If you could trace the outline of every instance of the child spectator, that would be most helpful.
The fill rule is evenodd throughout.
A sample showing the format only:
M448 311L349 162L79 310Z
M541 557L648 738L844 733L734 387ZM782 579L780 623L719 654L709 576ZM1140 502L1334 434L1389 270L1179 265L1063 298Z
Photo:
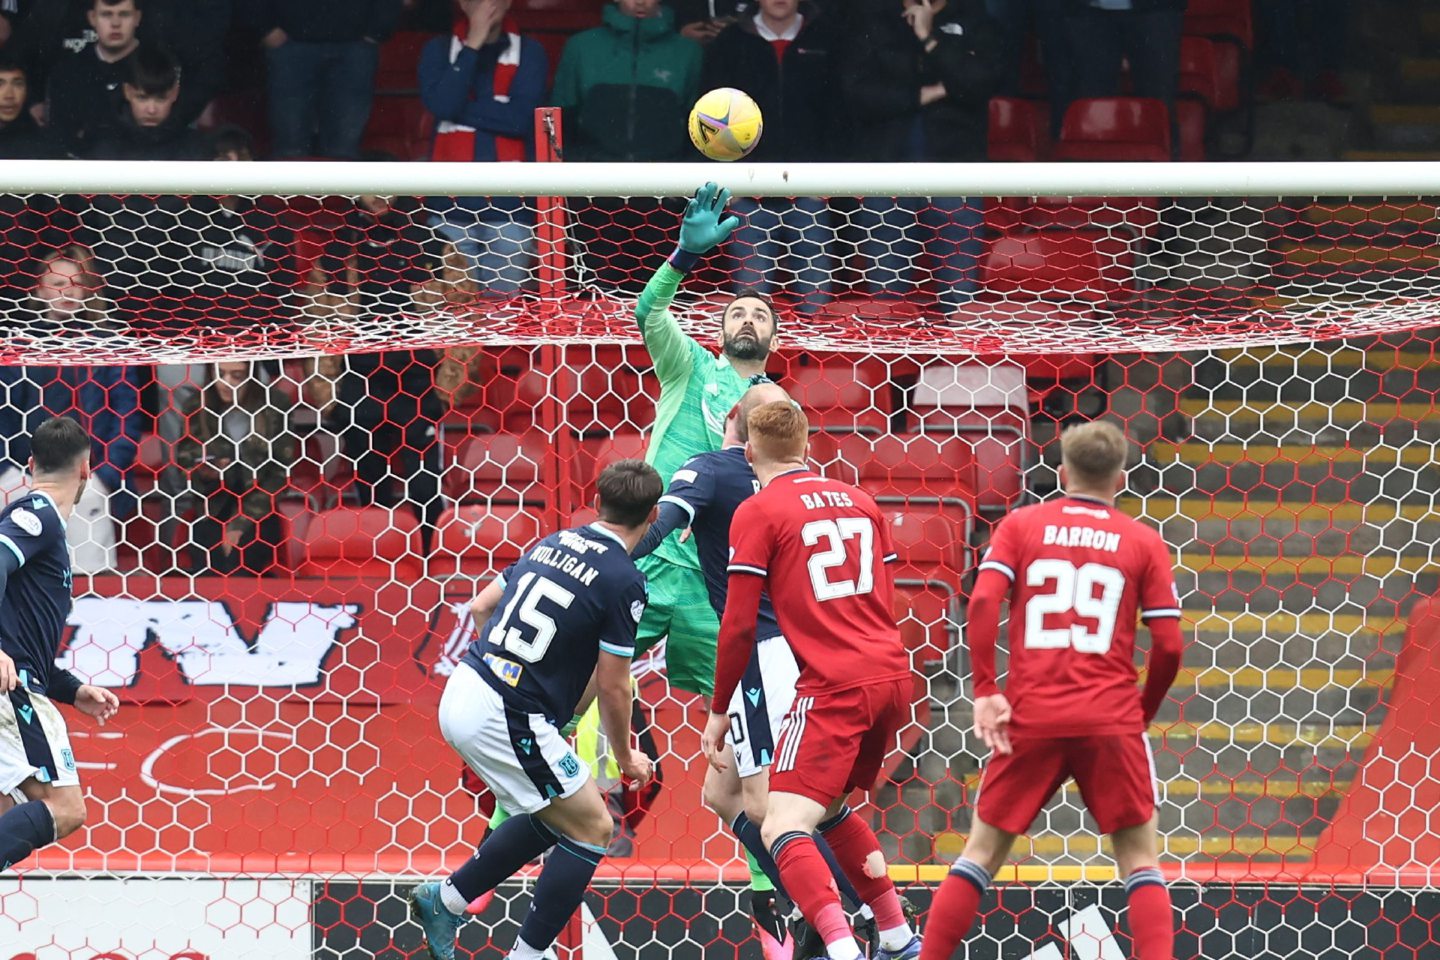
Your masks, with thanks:
M984 161L989 101L1000 83L1002 66L997 33L980 0L903 0L897 17L893 0L863 0L860 21L849 31L847 48L841 60L844 92L854 122L868 134L857 140L857 159L871 161ZM959 306L974 295L983 216L978 198L864 198L854 220L862 232L860 247L869 288L877 293L902 294L914 287L921 250L929 250L936 263L936 293L942 308Z
M109 126L113 126L125 103L123 86L133 78L131 60L139 47L137 33L142 17L139 0L92 0L86 17L96 35L95 44L68 55L56 65L49 79L48 92L48 125L70 153L79 157L91 154L97 140Z
M46 131L41 128L27 108L29 88L27 74L19 62L0 52L0 159L43 159L59 156L58 148Z
M534 110L544 102L548 72L544 48L535 40L520 36L506 18L511 0L460 0L452 36L432 39L423 50L419 66L420 91L425 106L439 120L431 160L463 162L523 161L533 159ZM534 214L520 197L433 197L429 202L441 231L473 261L477 281L489 290L505 293L516 292L529 277L534 254Z
M93 440L93 473L67 529L76 573L99 573L116 569L116 523L133 512L134 500L129 488L129 472L135 460L144 419L139 403L141 377L138 367L110 366L50 366L0 367L0 501L7 502L28 488L24 472L29 456L29 437L40 422L55 415L76 418ZM103 343L121 336L89 250L72 244L44 258L32 298L16 316L18 329Z
M801 6L800 0L759 0L759 12L725 28L706 50L703 88L729 87L744 89L758 103L766 122L763 136L750 158L757 161L803 162L831 160L831 145L838 122L835 93L838 78L833 68L833 48L827 19L814 5ZM731 207L742 219L730 250L739 265L732 279L736 286L768 291L775 285L777 268L788 268L795 277L785 290L799 299L801 312L813 312L828 300L834 261L828 250L835 236L825 201L819 198L770 199L736 198Z
M258 0L268 71L269 113L274 155L278 158L313 156L358 159L360 144L370 114L380 44L393 32L402 11L402 0Z
M284 486L300 445L286 423L287 399L261 381L261 373L248 362L220 362L210 370L203 389L187 388L180 399L187 429L175 449L176 465L189 476L188 494L199 514L190 532L195 552L193 568L219 574L245 573L262 576L276 572L284 532L276 507L276 496Z
M204 137L187 126L172 112L180 95L181 79L178 65L169 55L157 48L146 46L136 51L129 59L129 71L123 86L124 104L118 122L97 137L91 152L96 159L119 160L179 160L208 158Z

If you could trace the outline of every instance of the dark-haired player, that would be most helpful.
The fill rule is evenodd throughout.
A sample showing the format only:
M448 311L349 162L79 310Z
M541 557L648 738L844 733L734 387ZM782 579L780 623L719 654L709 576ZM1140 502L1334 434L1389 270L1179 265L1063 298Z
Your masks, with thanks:
M1067 429L1062 437L1062 497L1014 512L998 526L980 568L969 606L967 635L973 664L976 732L993 751L983 776L970 837L932 903L921 960L949 960L975 920L981 897L1017 839L1066 780L1073 778L1101 832L1110 836L1128 896L1128 918L1138 960L1172 960L1174 929L1171 901L1158 866L1154 764L1146 732L1179 669L1183 643L1171 553L1157 532L1113 508L1123 481L1129 446L1117 427L1095 421ZM1002 598L1010 604L1009 675L1003 694L996 683L996 647ZM1137 618L1149 625L1152 645L1145 685L1139 688L1134 663Z
M612 755L625 778L642 786L652 775L652 760L631 746L632 672L636 627L646 607L646 582L629 555L653 521L663 482L653 468L638 460L623 460L606 467L597 480L597 522L544 537L480 592L471 605L478 635L447 682L438 711L441 733L511 814L446 881L423 883L411 891L411 913L424 930L428 949L434 960L452 960L457 932L467 918L467 906L552 847L510 957L520 960L540 960L575 911L612 837L612 818L586 764L573 753L559 730L591 694L597 696Z
M90 475L91 440L75 420L55 417L42 423L31 437L31 490L0 512L0 810L0 871L12 867L38 849L69 835L85 823L86 811L66 724L55 703L70 704L103 723L116 713L120 703L112 691L83 682L54 664L72 605L72 573L65 527Z
M908 923L873 830L844 803L851 790L871 788L899 731L911 719L911 667L892 611L893 585L885 564L895 559L887 525L872 497L855 487L816 475L808 466L808 421L793 401L762 404L749 414L746 451L762 489L738 508L733 519L726 605L722 622L711 711L702 741L707 757L716 765L730 720L727 709L755 645L757 609L767 589L780 627L801 668L794 703L784 721L770 773L770 790L762 833L788 890L822 940L831 960L857 960L862 955L842 908L830 870L811 835L818 829L863 901L874 911L882 960L914 960L921 943Z

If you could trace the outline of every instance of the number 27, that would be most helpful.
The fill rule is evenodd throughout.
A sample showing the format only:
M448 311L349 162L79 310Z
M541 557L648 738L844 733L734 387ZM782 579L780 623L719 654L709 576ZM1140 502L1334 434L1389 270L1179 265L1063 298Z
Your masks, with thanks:
M850 596L871 593L874 583L874 526L867 517L844 517L843 518L811 521L802 527L801 538L806 546L815 546L824 540L827 545L810 556L807 566L817 600L824 601ZM846 559L846 542L858 538L858 572L855 580L830 580L830 572L844 564Z

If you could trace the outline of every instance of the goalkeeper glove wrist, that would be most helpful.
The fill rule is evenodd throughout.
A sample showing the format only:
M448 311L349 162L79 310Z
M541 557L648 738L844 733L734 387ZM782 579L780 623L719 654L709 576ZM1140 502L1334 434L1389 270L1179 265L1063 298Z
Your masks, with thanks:
M693 271L701 258L701 254L686 251L683 247L677 245L676 249L670 256L667 261L672 268L683 274L687 274Z
M562 737L567 739L573 736L576 732L583 718L581 714L575 714L567 724L561 728L561 733Z

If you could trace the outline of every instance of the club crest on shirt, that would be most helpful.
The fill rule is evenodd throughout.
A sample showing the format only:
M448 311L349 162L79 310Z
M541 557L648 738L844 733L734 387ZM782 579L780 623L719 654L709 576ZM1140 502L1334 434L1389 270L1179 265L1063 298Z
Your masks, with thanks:
M631 603L630 611L633 619L638 624L643 617L646 605L643 601L637 600Z
M39 536L43 528L41 519L30 511L23 508L18 508L9 515L11 519L22 531L31 536Z

